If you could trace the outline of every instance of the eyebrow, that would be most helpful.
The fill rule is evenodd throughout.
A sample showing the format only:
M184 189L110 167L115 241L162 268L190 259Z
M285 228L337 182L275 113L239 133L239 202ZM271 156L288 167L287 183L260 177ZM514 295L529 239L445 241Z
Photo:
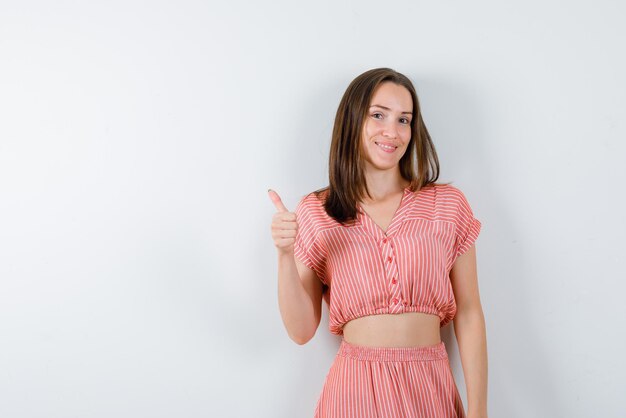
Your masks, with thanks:
M392 110L391 109L387 107L380 105L375 104L371 106L370 105L370 109L372 107L378 107L388 111ZM404 114L408 114L412 115L412 112L410 111L405 111L401 113Z

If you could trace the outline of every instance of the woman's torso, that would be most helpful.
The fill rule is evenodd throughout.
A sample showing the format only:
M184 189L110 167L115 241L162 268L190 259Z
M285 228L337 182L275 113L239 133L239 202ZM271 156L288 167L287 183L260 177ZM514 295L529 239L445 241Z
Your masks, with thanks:
M355 345L382 347L406 347L435 345L440 342L440 319L438 315L429 314L418 312L406 312L399 314L386 314L370 315L354 319L345 324L343 328L343 336L346 341ZM386 231L399 207L403 192L403 190L377 203L360 203L361 208L366 211L368 215L382 230Z
M456 304L449 276L456 257L468 248L480 231L480 223L474 217L462 191L450 185L430 185L415 192L406 187L399 207L397 195L391 209L397 209L393 217L382 218L373 205L359 205L356 220L344 224L338 222L325 211L324 204L328 189L319 194L312 193L303 197L296 208L299 229L294 247L294 255L308 267L313 269L324 286L324 297L329 309L329 329L331 333L344 336L345 340L356 345L379 346L425 346L440 343L440 329L455 318Z

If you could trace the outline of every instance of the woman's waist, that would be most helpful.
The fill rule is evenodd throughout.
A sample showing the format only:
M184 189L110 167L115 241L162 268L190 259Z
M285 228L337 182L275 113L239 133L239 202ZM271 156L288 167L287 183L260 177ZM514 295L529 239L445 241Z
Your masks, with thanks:
M346 323L342 329L343 338L348 343L361 346L380 347L408 347L431 346L438 344L441 340L440 335L440 319L438 315L421 312L406 312L395 314L384 314L368 315L353 319Z

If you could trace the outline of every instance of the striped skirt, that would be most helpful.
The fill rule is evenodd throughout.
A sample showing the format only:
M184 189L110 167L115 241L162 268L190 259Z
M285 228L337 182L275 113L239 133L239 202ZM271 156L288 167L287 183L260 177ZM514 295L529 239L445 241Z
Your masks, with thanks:
M315 410L315 418L465 418L463 406L451 370L445 346L443 341L435 345L419 347L368 347L353 345L342 339L341 345L327 376Z

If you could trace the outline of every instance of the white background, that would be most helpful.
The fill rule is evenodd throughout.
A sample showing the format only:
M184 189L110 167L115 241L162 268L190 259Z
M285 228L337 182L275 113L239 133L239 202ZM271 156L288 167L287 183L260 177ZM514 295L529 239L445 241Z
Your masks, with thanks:
M416 85L424 116L440 157L441 177L463 190L483 228L477 242L479 283L489 336L489 417L622 417L626 350L624 293L626 82L624 3L619 1L406 1L231 2L226 1L0 2L0 417L310 417L340 340L328 332L326 310L316 337L303 347L291 342L283 327L277 306L276 255L269 227L274 210L266 189L277 189L290 211L305 193L326 185L330 133L338 101L351 80L365 70L386 65L408 75ZM459 389L466 403L462 367L451 324L442 329Z

